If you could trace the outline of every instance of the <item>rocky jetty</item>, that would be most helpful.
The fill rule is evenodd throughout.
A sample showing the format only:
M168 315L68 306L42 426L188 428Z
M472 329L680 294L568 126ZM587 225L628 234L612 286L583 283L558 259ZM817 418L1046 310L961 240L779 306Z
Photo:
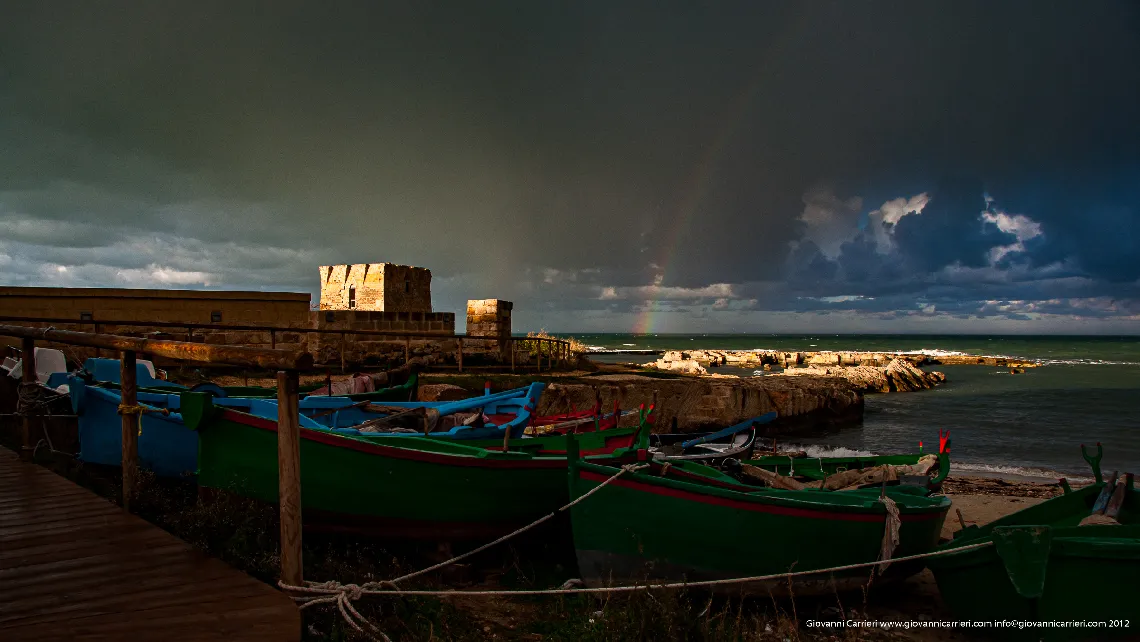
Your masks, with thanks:
M803 376L836 377L841 378L851 383L863 392L905 392L929 389L945 381L945 375L939 372L926 372L904 359L891 360L885 367L863 365L822 367L814 366L785 369L779 376Z
M714 377L663 379L633 374L609 374L589 377L589 384L580 379L572 383L553 383L544 392L539 407L539 414L565 413L570 408L584 409L594 404L595 390L601 395L603 408L611 410L616 399L622 409L636 408L640 404L650 405L657 392L658 407L657 432L671 432L676 421L676 431L687 432L723 427L773 411L779 413L779 419L763 427L764 435L781 435L847 425L861 421L864 403L863 395L855 385L838 377L760 377L754 378Z
M884 367L896 360L906 361L916 366L929 365L978 365L1020 368L1037 367L1037 363L1019 358L986 356L903 354L887 352L827 351L796 352L765 350L693 350L689 351L666 351L653 366L660 369L698 374L694 365L704 368L720 365L761 368L765 366L787 368L797 366L861 366Z

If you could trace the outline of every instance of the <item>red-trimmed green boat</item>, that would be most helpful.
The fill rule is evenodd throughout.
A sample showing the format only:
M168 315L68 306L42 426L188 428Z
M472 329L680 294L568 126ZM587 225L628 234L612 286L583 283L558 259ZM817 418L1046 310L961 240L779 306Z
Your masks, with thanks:
M571 509L573 537L582 579L592 587L654 580L695 581L758 576L879 561L889 514L878 490L831 492L815 490L796 491L750 487L710 467L693 462L646 462L651 468L623 474ZM886 489L899 511L899 542L890 556L899 557L927 552L935 547L951 500ZM593 462L577 458L571 441L569 480L571 499L583 496L620 471L608 462ZM866 585L873 571L869 567L853 571L796 578L793 587L795 594L841 590ZM781 591L788 589L787 578L776 581L718 585L729 593ZM891 563L882 578L902 578L923 569L922 562ZM747 543L746 549L724 545L725 538Z
M955 539L939 549L950 553L928 559L943 598L955 618L975 620L1019 620L1059 622L1105 622L1096 628L1009 628L1002 632L1003 637L1031 639L1102 639L1112 637L1135 637L1140 611L1135 582L1140 574L1140 493L1133 486L1132 475L1105 483L1099 465L1102 450L1099 444L1097 456L1084 455L1093 467L1096 483L1074 491L1062 480L1066 493L980 527L971 526L955 534ZM989 543L993 545L953 553L966 546Z
M355 531L394 537L420 537L453 540L501 535L557 509L568 502L566 481L567 457L514 451L497 452L451 440L409 436L357 436L304 427L300 432L302 512L306 527L328 530ZM230 492L271 503L278 500L277 420L214 405L206 394L182 393L181 412L186 426L199 432L198 483L203 488ZM640 429L624 429L618 441L607 431L582 436L584 448L609 458L628 459L626 448L644 444L645 438ZM558 450L552 441L546 450Z

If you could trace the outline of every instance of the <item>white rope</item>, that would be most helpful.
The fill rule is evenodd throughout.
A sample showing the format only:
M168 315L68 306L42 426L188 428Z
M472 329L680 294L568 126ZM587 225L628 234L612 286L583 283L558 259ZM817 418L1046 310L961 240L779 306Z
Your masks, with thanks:
M553 518L559 513L567 510L584 500L625 473L647 468L649 464L629 464L621 467L619 471L592 489L555 511L533 522L480 547L426 568L389 580L360 584L341 584L335 580L321 583L307 582L305 587L291 586L279 580L278 586L285 590L318 594L325 597L302 596L292 598L301 604L299 608L303 609L314 604L335 603L343 618L356 630L370 637L373 637L357 623L362 622L386 641L390 642L389 638L374 625L355 610L351 603L366 594L403 593L396 584L398 583L456 563L529 530ZM393 587L395 591L380 591L375 588L386 585ZM573 579L562 586L569 586Z
M437 564L403 576L377 584L394 584L410 579L452 564L481 552L531 529L553 518L560 512L567 510L590 496L626 472L635 471L650 466L647 464L639 465L625 465L615 474L597 486L561 508L533 522L480 547Z
M313 605L327 603L335 603L344 620L358 632L377 642L391 642L390 638L370 621L356 610L351 602L359 598L363 593L362 587L355 585L340 585L335 582L325 582L321 587L335 588L331 585L336 585L337 592L324 597L312 598L302 603L298 608L302 610ZM371 631L366 631L362 624L368 627Z
M886 568L882 560L809 570L765 575L690 582L652 583L611 587L582 587L580 579L571 579L555 589L463 591L459 590L402 590L395 584L457 562L539 525L584 500L625 473L647 468L648 464L624 465L619 471L589 491L554 512L488 544L435 565L388 581L366 583L362 585L340 583L334 580L321 583L305 582L306 586L293 586L279 580L278 585L283 590L309 595L293 596L301 609L317 604L335 603L343 618L357 631L375 640L391 641L386 635L352 606L352 602L365 595L423 596L428 597L553 595L617 593L665 589L692 588L783 579L875 567ZM992 546L994 542L988 541L950 549L894 558L889 562L904 562L963 552ZM891 531L889 524L893 515L888 504L888 524L885 535ZM377 638L363 628L362 623L382 638ZM391 589L376 588L387 584Z
M342 585L333 581L317 586L297 587L278 583L285 590L333 596L346 593L367 595L433 596L437 597L464 596L554 595L573 594L631 592L657 589L699 588L710 586L765 581L873 567L882 564L881 560L819 569L755 576L688 582L656 583L610 587L565 588L549 589L463 591L455 590L383 590L365 589L354 584ZM993 546L992 540L955 548L895 558L891 562L902 562L953 554ZM299 597L294 600L311 600L315 598ZM577 582L577 580L571 580L562 586Z

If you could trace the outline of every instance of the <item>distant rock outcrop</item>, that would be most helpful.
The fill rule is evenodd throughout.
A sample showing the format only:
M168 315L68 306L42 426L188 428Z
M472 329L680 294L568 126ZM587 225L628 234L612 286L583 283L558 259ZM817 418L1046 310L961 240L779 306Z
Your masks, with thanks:
M929 389L945 381L945 375L939 372L926 372L904 359L891 360L885 367L880 367L861 365L857 366L807 367L786 369L781 375L788 376L809 376L840 377L855 385L860 390L866 392L903 392Z
M797 366L862 366L885 367L892 361L903 360L916 366L927 365L978 365L1002 367L1027 368L1036 367L1037 362L1011 357L962 355L930 355L918 353L903 354L888 352L828 351L794 352L771 350L691 350L691 351L666 351L657 363L691 360L703 364L759 368L765 366L787 368Z
M686 353L675 351L670 351L657 360L652 366L658 369L685 374L700 375L708 374L706 368L698 361L692 358Z

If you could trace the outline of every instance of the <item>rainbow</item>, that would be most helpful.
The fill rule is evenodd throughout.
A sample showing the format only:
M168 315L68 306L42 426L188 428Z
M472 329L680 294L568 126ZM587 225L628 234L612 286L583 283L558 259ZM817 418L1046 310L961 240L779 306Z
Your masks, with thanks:
M637 334L651 334L654 330L658 312L663 310L659 294L680 247L680 240L686 237L698 208L708 191L719 159L731 139L731 135L743 118L759 90L761 83L761 74L757 73L727 107L716 135L695 164L689 180L685 182L672 219L673 225L666 232L664 240L654 262L659 271L653 285L649 286L648 298L634 323L633 332Z

